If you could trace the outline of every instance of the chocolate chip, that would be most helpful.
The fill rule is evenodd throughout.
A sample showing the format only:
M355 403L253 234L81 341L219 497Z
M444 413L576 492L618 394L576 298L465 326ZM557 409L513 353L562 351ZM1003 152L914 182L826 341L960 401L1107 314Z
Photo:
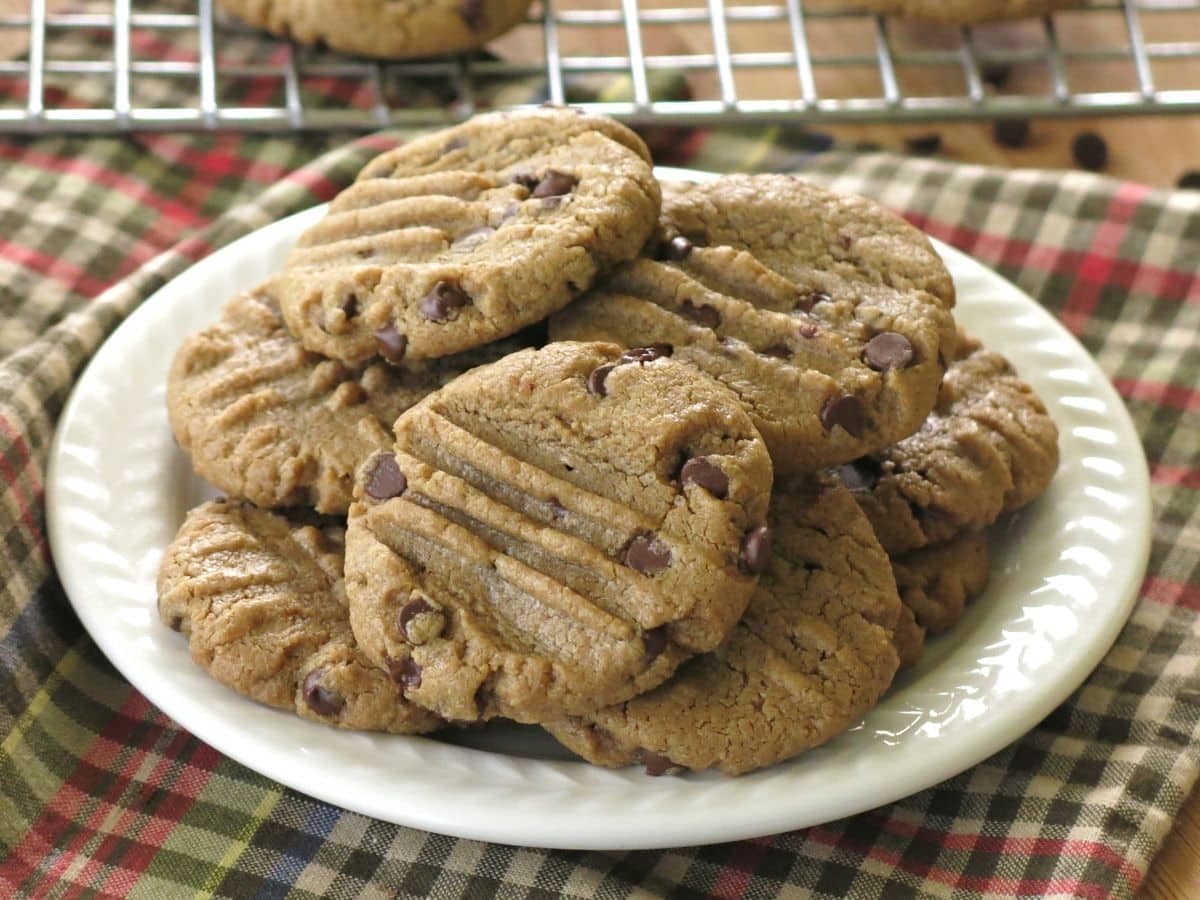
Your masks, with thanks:
M483 226L468 231L455 238L451 245L452 249L466 249L475 247L487 240L490 236L496 232L496 229L489 226Z
M420 301L420 309L423 315L428 319L435 322L444 322L452 318L454 312L471 303L471 298L457 283L452 281L443 280L437 282L427 295Z
M681 773L684 768L672 762L668 757L643 749L640 754L641 761L648 776L656 777L668 774L673 775Z
M914 155L932 155L940 151L942 140L941 135L937 133L930 133L906 138L904 142L907 150Z
M183 618L181 615L177 614L172 616L168 624L171 630L178 632L182 630Z
M803 323L798 328L798 332L801 337L807 339L815 338L819 334L819 329L817 325L810 323Z
M830 431L836 426L840 426L849 434L854 437L860 437L866 425L866 413L862 403L855 395L845 394L828 400L821 412L821 421L825 428Z
M381 454L376 460L367 480L365 487L366 492L370 497L381 501L400 496L407 490L407 479L400 469L394 455L390 454Z
M415 689L420 687L422 668L410 657L399 659L385 657L385 661L393 681L405 688Z
M911 342L903 335L893 332L882 332L871 339L864 348L863 359L871 368L881 372L904 368L911 364L914 358L914 352Z
M397 622L404 638L414 645L422 645L440 636L445 626L445 616L442 610L423 597L417 597L404 605L398 614Z
M346 318L351 319L355 317L359 311L359 303L357 295L351 293L345 299L342 304L341 308Z
M624 564L633 569L643 574L652 575L665 570L669 567L672 560L670 548L660 542L654 534L643 534L635 537L626 550L624 556Z
M985 63L981 68L981 76L983 81L995 88L1000 89L1006 85L1012 73L1012 67L1004 63Z
M760 526L749 531L743 538L739 562L743 569L752 574L763 574L769 566L772 537L771 529L765 526Z
M532 189L531 197L538 198L558 197L569 193L577 183L577 179L570 175L553 170L548 170L539 183Z
M849 250L853 242L853 237L847 233L839 232L838 238L841 245L845 250Z
M1089 171L1101 171L1106 167L1109 155L1108 146L1106 142L1100 135L1093 132L1083 132L1074 139L1072 146L1072 152L1076 163L1082 168Z
M706 304L697 304L686 298L681 305L681 314L709 328L714 329L720 325L722 320L721 314L716 308Z
M484 31L487 25L486 7L485 0L463 0L458 7L457 11L460 17L470 30L475 33L480 33Z
M804 151L817 153L832 149L836 144L836 140L833 135L826 132L814 131L806 129L802 130L800 134L796 136L799 140L800 146Z
M407 337L399 333L394 325L388 325L375 331L375 336L379 352L388 363L399 364L404 358L407 348Z
M724 499L728 496L729 482L728 476L717 466L704 457L695 457L684 464L680 473L680 482L682 486L693 484L704 489L718 499Z
M607 395L605 383L608 376L612 370L616 368L616 364L606 364L598 367L589 374L587 381L587 391L596 396L603 397Z
M782 359L789 359L792 355L791 349L784 344L780 343L769 346L761 351L765 355Z
M666 626L660 626L646 631L643 636L645 656L645 663L648 665L660 656L666 647L667 643L667 633Z
M531 191L538 185L539 181L538 177L532 173L522 172L512 174L509 178L507 183L517 185L525 188L526 190Z
M302 692L306 702L310 709L319 715L327 717L336 717L344 707L346 701L340 695L322 685L321 680L325 673L324 669L318 668L308 673L303 682Z
M1181 174L1176 183L1176 187L1180 189L1191 190L1200 190L1200 170L1191 170Z
M993 126L993 137L996 143L1007 148L1021 148L1027 145L1030 136L1031 126L1029 119L1021 118L998 119Z
M882 470L877 462L869 457L863 457L859 459L835 468L834 472L848 489L856 492L869 491L877 484L882 474Z
M678 235L663 243L659 249L659 259L678 262L685 260L692 252L694 248L693 242L682 235Z
M629 349L620 356L619 363L634 363L643 364L662 358L671 356L673 352L673 345L666 343L656 343L648 346Z

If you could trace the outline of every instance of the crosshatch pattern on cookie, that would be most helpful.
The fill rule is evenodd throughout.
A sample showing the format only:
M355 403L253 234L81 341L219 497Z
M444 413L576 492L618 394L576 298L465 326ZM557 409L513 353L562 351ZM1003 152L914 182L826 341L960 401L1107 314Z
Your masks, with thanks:
M888 553L900 553L952 538L963 531L984 529L1001 515L1029 504L1047 488L1059 465L1058 430L1040 398L1002 355L985 349L978 340L960 334L958 351L940 388L937 404L918 432L886 449L837 468L837 473L853 491Z
M427 733L444 723L403 697L396 685L359 652L351 632L343 589L344 529L342 522L297 512L288 517L259 509L243 501L223 500L207 503L191 511L165 554L158 578L158 610L164 624L187 635L193 659L221 683L261 703L296 712L299 716L337 727L405 733Z
M592 292L551 319L554 338L608 340L628 346L653 341L672 344L676 354L731 387L746 404L781 473L808 472L888 445L915 431L933 406L946 355L953 351L953 287L943 265L923 234L869 201L839 196L785 176L732 176L701 185L667 184L659 236L646 255L604 277Z
M889 686L900 662L892 637L901 608L888 560L848 492L832 478L777 487L769 518L775 535L768 565L742 619L719 649L686 661L666 684L625 703L545 724L548 730L569 748L595 764L618 767L640 762L651 775L716 767L729 774L741 774L788 759L821 744L846 729L875 704Z
M686 656L718 645L742 613L770 544L764 524L772 474L766 450L734 396L714 381L650 348L637 356L603 344L553 344L539 351L526 351L464 377L400 417L395 452L374 457L363 466L349 525L347 575L354 628L373 659L410 681L410 696L451 719L470 720L500 715L528 722L621 700L661 682ZM415 643L398 618L413 601L445 610L444 629L431 640Z
M377 359L355 367L305 350L286 331L274 293L263 287L237 295L225 305L218 323L188 338L177 353L168 376L167 405L173 433L180 446L189 453L195 471L222 491L265 507L308 506L327 514L345 514L351 501L354 471L364 458L392 443L391 427L400 413L468 369L497 359L528 344L533 337L521 334L459 355L394 367Z
M307 348L354 363L379 353L392 364L460 352L514 332L561 308L588 288L599 273L637 255L651 232L660 207L660 193L641 140L619 124L560 108L520 113L497 113L416 140L371 162L355 182L333 201L327 216L303 235L277 282L287 324Z

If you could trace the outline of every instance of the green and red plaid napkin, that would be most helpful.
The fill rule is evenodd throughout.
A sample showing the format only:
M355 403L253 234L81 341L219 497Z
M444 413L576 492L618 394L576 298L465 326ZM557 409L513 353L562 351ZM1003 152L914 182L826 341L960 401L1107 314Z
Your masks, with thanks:
M716 170L796 171L839 189L870 195L1007 276L1058 315L1098 359L1129 405L1151 461L1156 517L1152 558L1135 613L1102 664L1070 699L1018 743L948 782L885 808L806 830L727 845L618 853L545 851L467 841L390 825L310 799L232 762L179 728L119 677L82 629L57 581L44 532L43 484L54 421L85 362L114 327L154 290L214 249L270 221L333 196L372 155L402 138L394 133L369 137L204 135L0 140L0 700L0 896L456 897L815 896L1132 896L1196 780L1200 758L1200 577L1200 193L1166 193L1088 175L999 170L883 155L806 154L803 134L769 128L753 135L696 131L672 136L669 163Z

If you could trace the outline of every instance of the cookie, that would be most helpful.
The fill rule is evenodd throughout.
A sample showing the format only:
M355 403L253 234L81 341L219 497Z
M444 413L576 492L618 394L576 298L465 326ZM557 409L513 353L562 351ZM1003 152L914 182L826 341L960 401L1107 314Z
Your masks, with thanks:
M170 423L177 442L189 454L196 472L224 492L250 500L262 507L309 506L323 513L344 514L350 503L355 469L371 452L391 446L391 426L402 411L472 366L495 360L523 344L516 338L448 358L396 368L377 361L354 368L304 350L287 332L271 291L263 287L237 296L224 307L218 323L186 340L174 358L168 378L167 401Z
M1084 0L854 0L839 4L926 21L963 25L1043 16L1056 10L1081 6Z
M220 8L250 24L287 39L306 44L324 44L336 50L384 58L426 57L478 47L507 31L524 19L531 0L349 0L334 3L309 0L216 0Z
M650 167L648 151L637 136L618 123L559 108L481 115L457 127L425 136L378 157L332 203L327 217L303 234L276 282L288 327L308 349L357 365L376 354L393 363L445 356L494 341L542 319L588 288L599 272L636 256L650 234L659 211L660 193Z
M894 643L899 656L900 669L907 669L917 664L923 656L926 633L916 621L915 616L911 608L902 604L893 635Z
M607 276L590 294L551 319L551 339L604 340L627 346L661 342L673 346L675 355L722 381L739 395L770 449L777 473L809 472L892 444L915 431L932 408L943 371L943 358L953 351L953 283L929 242L920 232L867 199L837 195L787 175L728 176L710 183L665 185L659 239L649 254Z
M957 356L945 376L935 408L918 433L881 452L839 467L838 475L853 490L885 549L893 555L948 539L965 530L982 530L1003 514L1028 504L1046 489L1058 466L1057 428L1039 397L1002 355L983 349L979 342L962 335Z
M429 732L442 724L434 715L406 701L387 673L373 666L358 650L350 630L343 588L344 527L308 517L285 517L237 500L209 502L191 511L164 556L158 576L158 610L164 624L187 635L193 659L221 683L254 700L336 727L404 733Z
M652 347L624 353L614 345L559 343L517 353L461 377L399 417L394 451L374 456L361 468L349 517L346 571L352 626L366 653L406 685L406 696L447 718L469 722L499 716L535 723L617 702L661 683L685 657L719 645L745 609L771 541L764 523L773 476L766 448L733 393Z
M892 558L893 571L905 612L897 632L897 644L904 668L913 664L920 658L926 634L937 635L949 630L962 618L967 604L985 590L989 579L989 553L986 538L980 532L968 531L948 540Z
M596 712L549 723L545 727L562 743L592 763L615 767L640 762L650 775L678 769L701 770L713 767L737 775L780 762L821 744L853 725L888 689L900 662L891 635L901 608L888 561L860 510L844 488L831 479L778 488L769 513L774 536L771 559L745 614L726 643L717 650L685 662L670 681L646 694Z

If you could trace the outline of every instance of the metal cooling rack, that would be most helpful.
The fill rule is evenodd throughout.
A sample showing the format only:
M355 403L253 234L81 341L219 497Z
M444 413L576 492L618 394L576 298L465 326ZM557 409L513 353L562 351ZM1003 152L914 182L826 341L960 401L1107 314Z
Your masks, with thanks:
M30 0L28 15L0 19L0 35L27 40L27 51L0 64L0 130L30 132L189 129L373 129L386 126L442 124L464 118L487 106L569 101L631 122L708 124L748 121L882 121L1200 111L1200 0L1094 0L1085 8L1018 25L922 28L862 12L820 9L796 0L773 3L700 0L540 0L527 22L487 53L411 62L373 62L279 41L213 13L213 0L132 4L130 0L85 3L85 11L47 14L46 0Z

